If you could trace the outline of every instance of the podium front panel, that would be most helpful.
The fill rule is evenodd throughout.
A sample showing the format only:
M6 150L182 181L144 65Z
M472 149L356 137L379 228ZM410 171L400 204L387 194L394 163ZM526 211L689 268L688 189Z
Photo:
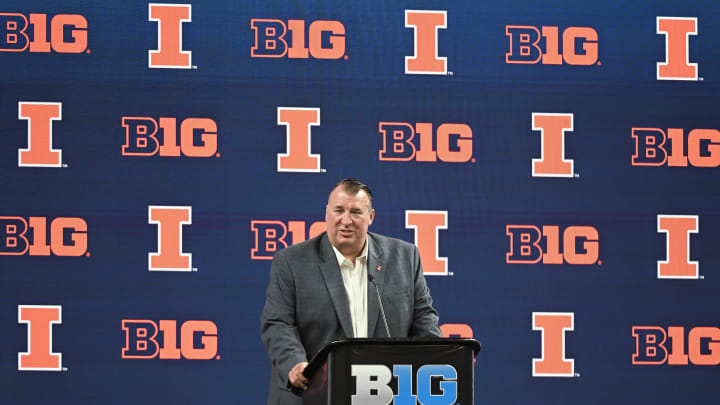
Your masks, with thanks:
M318 372L322 379L327 378L326 385L313 393L306 393L305 404L360 405L389 404L402 404L445 405L458 404L473 405L474 377L473 361L474 355L472 348L462 345L412 345L374 344L372 345L347 345L338 347L329 354L326 368Z

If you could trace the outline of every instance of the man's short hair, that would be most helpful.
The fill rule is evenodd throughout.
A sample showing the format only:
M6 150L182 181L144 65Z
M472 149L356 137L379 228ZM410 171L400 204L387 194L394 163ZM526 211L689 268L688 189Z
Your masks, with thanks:
M369 209L372 210L372 204L373 196L371 191L368 186L356 179L352 178L347 178L338 182L333 188L330 193L339 187L345 192L353 196L357 194L361 191L364 191L368 197L369 201Z

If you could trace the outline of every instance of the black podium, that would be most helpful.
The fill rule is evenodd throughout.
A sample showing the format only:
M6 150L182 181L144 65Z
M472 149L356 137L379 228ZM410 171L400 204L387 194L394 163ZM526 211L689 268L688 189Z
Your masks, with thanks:
M311 383L310 388L303 393L303 405L387 405L391 400L395 404L472 405L474 386L474 358L481 348L479 343L472 339L437 338L431 339L396 338L387 339L359 338L331 342L312 358L304 373Z

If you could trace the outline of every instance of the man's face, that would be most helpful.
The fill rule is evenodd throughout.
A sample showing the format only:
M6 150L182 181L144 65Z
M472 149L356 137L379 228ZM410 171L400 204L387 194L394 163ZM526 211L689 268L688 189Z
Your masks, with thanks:
M344 255L355 257L360 254L366 239L368 229L374 218L374 210L370 209L370 199L363 190L354 195L350 195L339 186L331 192L326 210L327 233L331 243Z

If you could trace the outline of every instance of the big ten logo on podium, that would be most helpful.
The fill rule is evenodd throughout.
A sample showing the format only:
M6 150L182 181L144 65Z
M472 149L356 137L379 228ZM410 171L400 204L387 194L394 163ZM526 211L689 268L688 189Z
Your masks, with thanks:
M551 65L573 65L586 66L598 64L598 32L592 27L568 27L562 30L557 26L545 26L539 27L515 25L506 25L506 33L509 43L509 49L505 56L507 64L535 64L539 63Z
M254 243L251 249L251 260L272 260L274 253L279 250L317 236L326 231L327 227L325 221L308 222L300 220L293 220L289 221L279 220L252 220L250 227L253 233Z
M53 325L58 325L62 323L62 306L56 305L18 305L18 323L27 325L27 351L18 353L18 370L23 371L63 371L62 362L62 352L53 352Z
M506 231L509 241L509 248L506 254L506 264L533 264L538 263L545 264L600 265L603 263L599 259L599 232L594 226L569 226L563 227L556 225L544 225L540 227L533 225L506 225Z
M254 36L254 40L251 50L251 58L261 58L318 59L348 59L346 52L346 29L342 22L333 20L324 20L308 21L296 19L285 21L277 19L251 19L250 24Z
M182 323L179 329L177 320L161 320L157 323L151 320L126 319L122 321L122 329L125 335L125 345L122 350L122 359L151 359L155 358L177 360L182 358L190 360L201 360L220 359L218 352L218 328L214 322L206 320L189 320Z
M439 161L457 163L475 162L473 155L473 133L471 127L465 124L457 123L443 123L434 128L432 123L421 123L413 124L401 122L380 122L378 126L382 141L382 148L379 152L379 160L401 162L405 161L428 162L435 162Z
M28 15L17 13L0 13L0 52L22 52L27 51L33 53L76 53L91 52L88 48L88 22L84 16L75 14L57 14L53 16L41 13L32 13Z
M697 17L668 17L658 16L656 19L656 34L665 36L665 61L656 63L656 80L674 80L695 81L702 80L698 75L698 63L690 63L690 36L696 36L698 33L698 21Z
M148 68L193 69L192 60L192 51L183 50L183 24L192 22L192 9L191 4L176 4L148 3L148 21L157 22L157 37L158 49L148 51Z
M122 125L125 130L125 143L122 147L122 156L131 156L190 157L196 158L219 157L218 148L218 128L216 122L209 118L187 118L181 121L179 128L180 136L178 140L178 119L170 117L162 117L157 120L150 117L122 117Z
M448 230L448 211L416 210L405 210L405 228L414 230L414 239L421 259L424 275L452 276L454 274L449 271L448 262L448 258L440 256L439 230Z
M177 271L184 272L197 271L197 269L192 267L192 253L183 252L183 226L192 224L192 206L172 206L150 205L148 208L148 223L157 225L157 245L158 251L148 253L148 271Z
M392 370L387 366L382 364L352 364L351 369L351 375L356 379L355 392L351 397L351 404L356 405L418 404L425 405L450 405L455 404L458 396L458 371L450 364L426 364L413 371L412 365L393 365ZM391 387L392 378L397 378L397 393ZM433 380L439 379L437 390L433 390ZM414 387L417 394L413 394Z
M447 57L439 57L439 29L447 29L447 11L423 10L405 10L405 27L412 29L414 33L413 40L414 51L412 56L405 56L405 74L448 75Z
M632 136L635 142L635 148L632 162L633 166L706 167L714 168L720 166L720 131L713 129L695 129L688 131L687 136L682 128L670 128L666 131L660 128L648 128L638 127L632 129Z
M699 262L691 260L691 234L695 234L699 233L699 216L695 215L667 215L661 214L657 216L657 232L666 234L666 259L657 261L657 279L701 279L702 277L699 272Z
M532 158L532 177L565 177L570 178L580 176L574 172L574 160L565 158L565 133L574 131L574 114L570 113L532 113L532 131L539 131L541 140L540 155L540 159Z
M74 217L58 217L51 219L47 217L30 217L26 218L15 216L0 216L0 255L59 256L68 256L72 257L87 256L91 254L87 251L88 243L88 227L85 219Z
M635 350L632 356L632 365L666 365L676 366L695 365L714 366L720 364L720 329L716 327L698 327L688 328L681 326L662 327L658 326L632 326L632 335L635 340Z
M566 357L566 334L570 331L574 331L574 313L570 312L565 313L559 312L532 312L532 330L541 332L541 354L540 358L532 358L532 373L533 377L576 377L574 359Z

